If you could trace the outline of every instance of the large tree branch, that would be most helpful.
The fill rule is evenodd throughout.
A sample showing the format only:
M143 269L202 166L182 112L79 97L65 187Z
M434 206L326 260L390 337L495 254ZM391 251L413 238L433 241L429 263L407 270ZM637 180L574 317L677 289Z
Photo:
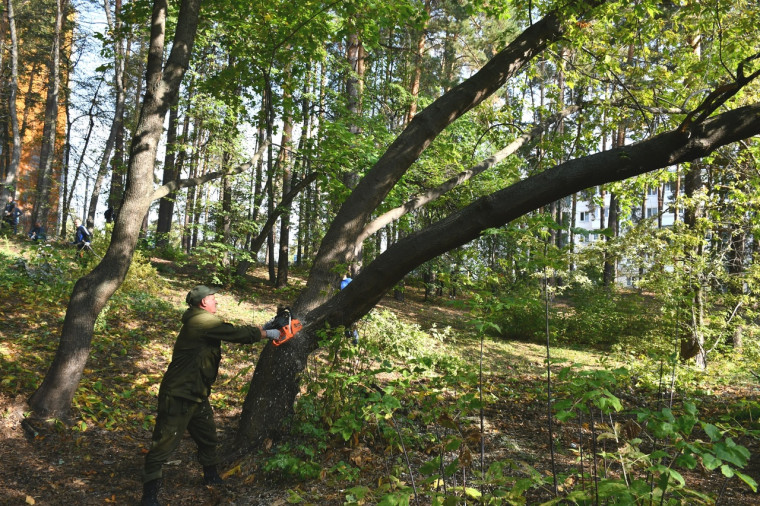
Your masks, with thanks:
M678 129L658 135L648 140L583 157L563 163L478 200L443 220L405 238L390 247L360 273L346 289L341 291L328 302L308 316L310 325L327 322L334 326L353 322L371 309L383 295L409 272L426 261L477 238L486 229L501 226L529 212L586 188L630 178L650 171L701 158L726 145L760 134L760 103L726 112L693 126L687 133Z
M225 175L234 175L239 174L249 169L259 161L269 142L265 141L248 162L240 165L228 171L217 171L209 173L196 177L171 181L155 189L150 198L151 202L162 198L179 189L197 186L219 178Z
M447 126L489 97L500 88L536 55L541 53L548 45L558 40L565 32L562 13L553 12L528 28L475 74L440 97L416 116L357 185L341 207L321 242L319 251L312 267L308 283L295 305L299 309L311 310L326 299L328 287L333 279L335 266L345 263L351 259L354 243L375 210L418 157ZM595 0L573 4L588 11L605 0Z
M548 119L517 138L504 148L471 168L452 177L437 187L415 197L402 205L383 214L367 225L357 239L354 247L357 252L364 240L385 226L410 212L420 208L450 191L458 186L500 163L523 146L537 137L549 127L581 109L581 106L570 106L552 116Z

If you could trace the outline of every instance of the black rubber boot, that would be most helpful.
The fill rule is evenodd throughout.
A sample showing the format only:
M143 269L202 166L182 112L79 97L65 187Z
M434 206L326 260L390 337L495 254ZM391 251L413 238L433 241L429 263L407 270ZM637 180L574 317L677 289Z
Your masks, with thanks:
M218 473L217 466L203 466L203 481L205 485L219 485L223 483L223 480Z
M143 495L141 501L141 506L161 506L158 500L157 496L159 491L161 487L162 481L161 479L155 479L150 481L143 484Z

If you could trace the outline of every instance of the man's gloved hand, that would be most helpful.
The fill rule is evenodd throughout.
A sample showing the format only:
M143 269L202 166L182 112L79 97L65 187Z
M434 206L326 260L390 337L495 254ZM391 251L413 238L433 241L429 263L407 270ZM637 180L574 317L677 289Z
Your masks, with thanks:
M263 325L262 328L265 330L279 330L289 325L291 321L291 316L290 309L286 307L279 307L276 316L271 320Z
M273 340L277 340L280 339L281 335L281 331L277 329L265 329L265 334L267 339Z

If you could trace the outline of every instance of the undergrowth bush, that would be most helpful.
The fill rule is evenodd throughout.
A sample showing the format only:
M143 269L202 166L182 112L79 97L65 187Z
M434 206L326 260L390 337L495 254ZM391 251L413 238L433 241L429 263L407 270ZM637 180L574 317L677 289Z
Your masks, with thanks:
M453 333L450 328L434 328L432 333L425 332L419 325L400 320L395 314L387 310L380 310L370 312L357 326L361 341L374 348L384 357L403 360L428 356L443 359L447 356L445 349L446 345L452 343Z
M135 251L126 277L119 290L125 292L143 292L154 293L163 289L166 284L152 265L149 259L140 250Z
M588 345L606 348L619 343L626 347L651 349L653 343L663 343L658 337L666 333L666 323L662 319L655 301L651 299L634 292L624 292L597 287L572 290L562 299L568 305L568 309L557 313L552 323L558 339L567 343Z
M490 319L500 330L500 336L504 338L525 341L540 341L545 337L546 317L546 309L544 300L539 290L534 287L523 287L501 296L494 312Z
M249 252L244 249L239 248L232 244L227 244L219 242L206 242L193 249L192 257L192 261L198 268L201 277L201 281L207 284L220 285L226 285L234 281L235 275L233 264L230 259L234 257L236 262L245 259L251 259Z

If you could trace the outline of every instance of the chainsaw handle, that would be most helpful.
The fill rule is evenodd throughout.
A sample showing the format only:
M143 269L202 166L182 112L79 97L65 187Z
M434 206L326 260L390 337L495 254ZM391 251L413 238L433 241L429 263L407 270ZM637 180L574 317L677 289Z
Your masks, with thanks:
M293 338L303 327L300 321L296 319L291 319L289 324L280 329L280 338L271 341L274 346L279 346L283 344Z

